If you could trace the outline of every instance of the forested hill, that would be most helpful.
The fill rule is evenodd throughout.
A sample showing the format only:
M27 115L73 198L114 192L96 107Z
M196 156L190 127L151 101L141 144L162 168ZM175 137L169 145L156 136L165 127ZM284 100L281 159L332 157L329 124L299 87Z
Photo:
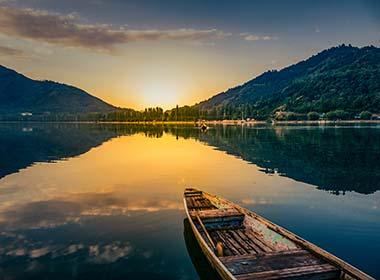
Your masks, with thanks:
M76 113L105 112L115 111L117 108L97 98L78 88L60 83L49 81L39 81L33 80L12 70L0 65L0 114L12 114L24 112L37 113Z
M266 72L244 84L228 90L196 105L196 110L204 111L206 116L213 118L233 117L237 118L246 117L265 119L269 117L280 118L291 118L304 117L311 112L316 112L320 114L328 113L330 117L347 118L352 118L364 111L368 111L372 113L380 113L380 49L372 46L360 48L342 45L322 51L306 60L285 68L279 71L275 70Z
M274 119L278 120L317 119L351 119L355 118L368 119L380 114L380 49L372 46L360 48L342 45L321 52L303 61L278 71L274 70L266 72L242 85L228 90L196 105L179 107L165 111L161 108L147 108L144 112L126 108L117 108L97 98L78 88L50 81L37 81L26 77L10 69L0 66L0 120L77 120L110 121L149 121L156 120L177 121L191 121L199 119L209 119L213 120L250 118L260 120Z

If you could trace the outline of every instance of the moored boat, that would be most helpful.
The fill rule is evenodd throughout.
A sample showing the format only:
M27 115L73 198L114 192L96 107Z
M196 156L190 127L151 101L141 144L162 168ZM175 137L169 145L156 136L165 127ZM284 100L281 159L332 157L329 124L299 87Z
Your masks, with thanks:
M311 243L256 214L227 200L193 188L186 188L184 194L184 203L187 216L195 236L204 254L209 262L214 268L222 279L246 280L257 279L374 279L351 265Z

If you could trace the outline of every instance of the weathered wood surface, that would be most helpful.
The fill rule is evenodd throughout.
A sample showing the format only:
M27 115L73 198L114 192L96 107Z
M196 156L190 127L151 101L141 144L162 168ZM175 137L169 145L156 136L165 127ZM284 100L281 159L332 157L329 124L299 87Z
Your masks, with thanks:
M185 208L192 225L193 230L207 258L223 279L239 280L259 279L374 279L364 273L323 250L252 212L228 201L191 188L191 191L185 192ZM217 257L215 253L215 244L222 244L223 250L223 256ZM244 221L241 225L235 226L238 219ZM223 227L214 227L219 223Z
M293 251L277 252L273 252L269 254L242 256L228 257L222 257L220 258L222 262L234 275L243 274L254 273L266 271L273 271L280 270L288 268L293 268L307 266L311 266L327 264L326 261L320 259L311 254L305 250L291 250Z
M200 215L196 215L197 222L198 222L200 227L201 227L204 234L207 238L207 239L210 244L212 249L215 250L216 247L214 242L210 236L202 221L199 216Z
M249 230L241 229L234 230L223 230L211 231L210 234L213 239L215 243L220 242L224 243L225 255L232 255L259 254L273 251L273 249L268 246L260 240L255 236L252 236Z
M188 206L189 209L197 209L201 210L212 209L216 209L216 207L209 201L211 200L206 199L201 196L197 195L193 195L189 197L186 197L186 202Z
M335 267L329 264L323 264L321 265L316 265L288 268L278 270L266 271L251 273L236 275L236 279L241 280L247 280L258 279L263 280L286 279L299 280L303 279L322 280L339 279L340 275L339 270Z
M235 209L213 209L211 210L204 210L198 211L198 214L200 218L205 219L217 218L222 217L220 218L233 217L239 217L243 218L244 216L245 215ZM207 201L211 204L211 203L208 199Z

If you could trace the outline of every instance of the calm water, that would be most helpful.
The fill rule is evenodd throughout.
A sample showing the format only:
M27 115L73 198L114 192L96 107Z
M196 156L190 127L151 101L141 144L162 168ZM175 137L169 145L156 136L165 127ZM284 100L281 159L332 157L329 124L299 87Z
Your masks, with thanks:
M204 134L194 127L117 125L55 124L0 124L0 279L209 279L213 277L197 248L186 222L181 198L184 187L194 186L225 197L257 212L357 266L375 277L380 279L380 161L380 126L311 127L305 126L213 127Z

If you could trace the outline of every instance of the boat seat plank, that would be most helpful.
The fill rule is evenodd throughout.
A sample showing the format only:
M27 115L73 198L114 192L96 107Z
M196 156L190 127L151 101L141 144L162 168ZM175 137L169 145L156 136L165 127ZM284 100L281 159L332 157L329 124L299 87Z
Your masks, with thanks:
M189 209L206 210L216 209L216 207L207 199L206 199L202 196L192 196L188 197L185 197L187 205Z
M340 275L340 271L332 265L328 264L324 264L320 265L315 265L284 269L277 270L273 271L267 271L255 273L251 273L238 275L236 277L237 280L254 280L252 279L269 280L283 279L292 280L326 280L339 279Z
M221 218L232 217L239 217L244 218L244 214L241 213L235 209L212 209L214 210L199 211L199 214L200 218L205 219Z
M303 267L320 266L329 265L329 270L334 267L328 264L323 260L316 257L307 251L305 250L291 250L293 251L276 252L245 256L221 257L220 259L230 272L236 275L245 274L257 274L265 272L272 277L272 275L276 275L277 271L281 271L287 269L293 269L296 274L300 272L304 273ZM292 275L289 271L289 277ZM320 268L317 269L319 272Z

